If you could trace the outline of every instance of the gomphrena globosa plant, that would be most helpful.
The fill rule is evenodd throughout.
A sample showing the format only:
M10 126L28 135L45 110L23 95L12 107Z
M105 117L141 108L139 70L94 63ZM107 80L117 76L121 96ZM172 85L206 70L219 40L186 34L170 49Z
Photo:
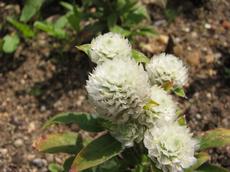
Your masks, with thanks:
M62 113L52 118L45 124L45 128L55 123L64 123L62 124L74 123L78 124L81 129L90 132L99 132L98 136L92 140L88 138L82 138L80 133L75 133L71 132L47 135L46 137L41 137L35 141L34 146L39 150L44 152L53 153L62 152L72 154L59 169L62 171L79 172L77 171L96 172L187 172L198 171L207 172L211 171L220 172L227 172L228 170L214 165L208 164L209 156L205 150L209 148L224 146L230 143L230 131L227 129L218 129L206 132L200 135L195 137L187 127L185 118L183 114L178 114L179 109L174 99L175 94L185 98L183 87L188 82L188 70L181 60L173 55L164 53L155 56L150 60L141 53L136 50L132 50L131 46L128 40L122 36L116 33L107 33L92 39L92 43L77 47L87 54L97 66L89 76L86 87L90 101L95 108L94 114L71 112Z

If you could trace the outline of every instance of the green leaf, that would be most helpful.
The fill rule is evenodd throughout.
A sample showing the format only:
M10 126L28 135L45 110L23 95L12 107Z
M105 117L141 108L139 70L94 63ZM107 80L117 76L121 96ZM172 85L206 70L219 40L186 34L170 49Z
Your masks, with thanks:
M69 132L65 133L62 133L45 135L40 137L36 140L35 141L33 145L38 151L49 153L60 153L60 152L64 153L75 154L79 152L82 149L83 145L81 136L75 133Z
M54 23L54 27L56 27L62 29L68 24L68 21L66 16L62 16Z
M44 124L43 128L47 128L49 126L53 124L61 123L62 124L68 124L73 123L78 124L81 129L92 132L97 132L104 131L100 124L101 119L100 118L96 118L89 114L80 112L66 112L57 115L53 117Z
M142 22L142 21L146 19L149 20L150 18L148 12L146 8L147 7L140 3L137 2L137 1L133 1L135 2L134 6L133 6L125 11L126 12L122 17L121 15L122 19L123 23L122 22L123 26L127 26L133 28L131 27L136 27L137 24Z
M52 36L56 38L63 39L67 38L67 33L61 28L55 27L55 24L43 22L37 21L34 23L34 27L41 30L45 32L51 36Z
M158 34L153 27L149 26L144 26L146 27L142 27L138 29L137 30L136 32L135 30L133 35L139 35L149 37L156 36Z
M110 28L110 30L111 32L118 33L126 37L130 36L131 34L132 33L128 30L121 27L117 25L116 25Z
M18 45L19 45L20 41L20 40L17 34L12 34L14 35L8 35L4 36L3 41L2 50L6 53L12 53L16 50Z
M107 21L108 28L111 29L116 25L118 19L116 14L114 13L110 13L112 14L108 16Z
M158 103L152 99L150 100L144 105L143 109L145 110L149 110L153 107L155 106L159 106L159 103Z
M29 21L40 9L42 5L45 1L46 0L26 0L25 4L22 11L20 18L20 21L25 22Z
M49 163L48 170L51 172L63 172L64 169L62 169L64 168L59 165L55 163L51 163L50 165Z
M84 45L76 46L77 50L78 48L81 52L82 51L89 56L89 52L91 44L82 44Z
M215 165L209 164L207 164L209 163L205 164L200 167L196 170L193 172L229 172L229 170L222 167L220 167Z
M30 38L28 37L33 37L35 34L33 30L26 24L19 22L16 20L10 17L9 18L8 16L7 21L11 24L17 29L21 32L22 32L22 33L24 36Z
M64 163L63 165L64 169L64 172L70 172L70 169L73 162L75 158L75 156L70 156L72 157L67 158Z
M177 87L173 89L173 91L177 96L181 97L186 98L186 95L183 88L179 87Z
M222 147L225 146L230 145L230 129L227 129L220 128L212 130L206 132L202 135L199 137L200 143L200 150L202 150L210 148Z
M74 6L70 3L62 1L60 3L61 7L62 6L67 9L67 10L72 11L74 10Z
M177 120L179 125L183 126L187 124L186 121L184 114L183 116L180 116Z
M203 164L210 159L210 157L208 153L204 152L201 152L196 155L197 161L195 164L190 167L184 170L186 171L183 172L192 172L202 165Z
M108 134L106 134L98 138L93 141L80 151L78 155L76 157L73 163L70 171L73 172L77 172L83 170L99 165L117 155L122 151L122 148L121 143L116 140L111 136Z
M148 63L150 61L148 57L147 57L142 53L138 51L133 49L132 52L132 57L139 63L143 62L144 63Z

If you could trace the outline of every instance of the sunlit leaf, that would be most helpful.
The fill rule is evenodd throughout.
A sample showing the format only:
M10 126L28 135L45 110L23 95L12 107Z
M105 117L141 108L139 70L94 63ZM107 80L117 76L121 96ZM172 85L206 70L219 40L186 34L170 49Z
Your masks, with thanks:
M219 128L217 129L211 130L204 133L199 137L200 143L200 150L202 150L210 148L222 147L225 146L230 145L230 129L227 129Z
M178 123L178 124L183 126L186 125L186 120L184 115L181 116L177 119Z
M153 107L156 106L160 106L158 105L160 104L155 101L151 99L152 100L150 100L144 105L143 109L145 110L149 110Z
M139 63L143 62L144 63L148 63L150 61L148 57L147 57L142 53L138 51L133 49L132 52L132 57Z
M43 128L46 128L53 124L58 124L56 123L65 124L72 124L70 123L78 124L81 129L92 132L99 132L105 130L101 127L100 123L100 119L96 118L89 114L80 112L64 112L66 113L62 113L55 116L50 119L44 124Z
M47 33L47 34L56 38L63 39L67 38L67 34L64 29L56 27L55 28L55 24L51 23L45 22L36 21L34 24L34 27L43 31Z
M183 88L179 87L175 87L177 88L173 89L173 91L177 96L181 97L186 98L186 95Z
M17 34L11 34L13 35L8 35L4 36L3 41L2 50L6 53L12 53L16 50L18 45L20 42L20 40Z
M49 153L60 153L60 152L64 153L75 154L79 152L82 149L83 145L81 136L75 133L67 132L69 133L65 133L51 134L45 135L40 137L36 140L35 141L33 145L38 151Z
M33 37L35 34L33 30L26 24L19 22L16 20L10 17L9 18L8 16L7 21L11 24L17 29L21 32L22 32L22 34L26 37Z
M107 134L96 139L89 144L79 152L74 161L71 168L71 172L79 172L79 171L93 167L103 163L104 162L119 154L122 150L122 148L121 143L116 140L111 136Z
M46 0L26 0L25 4L22 11L20 18L20 21L26 22L28 21L38 12L45 1Z
M92 45L88 44L82 44L84 45L76 46L77 50L78 48L81 52L82 50L85 54L89 55L90 46Z

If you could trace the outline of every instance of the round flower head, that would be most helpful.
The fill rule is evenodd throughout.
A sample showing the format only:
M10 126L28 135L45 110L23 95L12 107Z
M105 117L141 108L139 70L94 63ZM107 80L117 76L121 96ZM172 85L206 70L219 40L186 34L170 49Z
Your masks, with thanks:
M150 87L147 74L144 70L142 66L138 65L133 59L129 58L119 58L117 59L109 60L98 66L96 68L92 74L89 77L86 88L88 92L90 99L95 106L99 114L103 117L110 120L115 123L127 122L130 118L137 118L144 111L143 106L148 98L148 92Z
M92 40L89 53L90 56L92 61L98 64L102 64L105 61L109 59L120 58L124 58L131 57L131 47L128 40L121 36L120 34L110 32L103 35L101 35Z
M188 131L190 130L184 126L181 126L175 122L170 124L160 123L156 125L152 128L146 131L144 138L144 144L148 151L149 157L156 163L157 167L163 170L163 172L182 172L186 168L190 167L192 165L196 162L196 158L194 157L194 153L198 145L198 142L192 138L192 134Z
M163 89L157 86L153 86L151 87L150 96L150 102L145 106L145 110L146 110L145 114L140 116L140 122L145 125L149 128L153 126L154 125L156 121L160 120L166 122L166 123L174 121L176 118L176 105L173 100L171 96Z
M168 82L172 84L173 86L177 86L181 87L186 84L186 83L188 79L188 71L186 67L184 65L182 61L173 55L162 53L162 54L155 56L154 56L146 67L150 80L153 85L156 84L163 85Z
M137 124L133 122L130 122L128 123L116 125L114 126L109 129L111 135L115 138L120 142L121 142L124 147L131 147L135 144L133 143L136 142L138 143L143 140L144 133L145 131L145 127Z

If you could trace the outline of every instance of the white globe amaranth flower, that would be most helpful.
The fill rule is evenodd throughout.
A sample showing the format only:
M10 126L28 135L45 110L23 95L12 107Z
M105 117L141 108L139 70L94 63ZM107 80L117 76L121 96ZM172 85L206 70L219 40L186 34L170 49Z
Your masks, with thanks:
M120 58L124 58L131 57L131 46L128 40L129 39L126 39L122 36L119 34L110 32L103 35L100 35L92 40L89 52L89 54L91 58L91 60L97 64L101 64L105 61L109 59Z
M150 101L154 101L153 102L156 104L151 104L151 102L150 102L149 107L148 106L144 115L140 115L139 120L141 124L148 126L146 127L150 128L156 123L154 122L161 120L163 123L163 121L166 123L175 121L177 117L176 113L177 107L174 101L173 100L171 95L170 95L163 89L158 86L154 85L156 86L152 86L150 92Z
M124 147L132 147L134 144L134 142L138 143L143 140L144 134L146 129L145 126L143 126L133 122L128 122L130 123L120 124L116 125L110 128L109 130L111 135L115 138L120 142L121 142Z
M143 106L149 98L148 97L148 93L150 89L150 86L147 74L144 70L142 66L137 64L133 59L129 58L119 58L117 59L109 60L98 66L89 77L86 88L88 92L89 97L91 101L95 106L100 116L111 121L115 123L120 123L128 121L131 118L137 118L140 114L144 112Z
M188 70L184 64L183 65L183 61L176 57L176 56L169 54L162 53L153 57L147 65L146 68L147 71L151 82L153 84L164 85L164 83L168 82L172 83L173 86L176 86L181 87L185 85L188 79Z
M197 140L193 139L191 134L186 126L181 126L177 122L167 124L163 123L159 123L152 128L147 130L144 136L144 145L148 150L148 154L151 159L156 163L157 167L163 170L163 172L182 172L186 168L190 167L192 165L196 162L196 158L194 156L195 151L198 146Z

